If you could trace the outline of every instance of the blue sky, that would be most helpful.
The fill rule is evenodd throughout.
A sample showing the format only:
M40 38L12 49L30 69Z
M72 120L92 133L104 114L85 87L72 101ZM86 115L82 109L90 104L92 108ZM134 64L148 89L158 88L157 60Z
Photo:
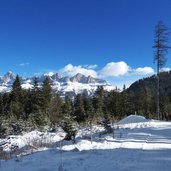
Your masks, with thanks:
M171 0L0 0L0 55L1 63L0 76L10 70L20 75L29 76L46 72L57 71L62 74L71 75L78 71L88 74L91 73L95 76L106 79L113 84L122 85L125 83L128 85L136 79L148 76L155 72L149 69L155 69L155 65L153 62L153 49L152 49L154 33L154 27L159 20L163 20L166 25L171 28ZM171 68L171 55L167 54L168 59L166 67Z

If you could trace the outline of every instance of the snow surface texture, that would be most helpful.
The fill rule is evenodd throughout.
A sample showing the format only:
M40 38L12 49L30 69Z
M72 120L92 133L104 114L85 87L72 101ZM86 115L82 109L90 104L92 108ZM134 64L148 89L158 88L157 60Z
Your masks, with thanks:
M65 136L65 133L62 131L58 131L58 133L44 133L37 131L33 131L28 133L27 133L23 135L15 136L10 136L6 139L2 140L0 140L0 144L1 146L2 146L4 151L11 151L12 148L16 147L20 149L26 146L31 145L31 146L47 144L52 144L62 140ZM5 144L3 145L1 145L1 144Z
M171 165L171 123L151 120L147 120L142 117L132 115L116 124L115 134L114 139L112 134L103 135L99 138L99 133L105 130L101 127L97 126L93 127L93 144L89 141L90 132L87 128L79 130L76 139L76 144L72 144L71 142L63 142L61 147L57 146L53 148L40 148L31 155L23 156L19 156L7 161L1 160L0 171L62 171L58 168L63 168L63 170L68 171L143 171L170 171ZM41 133L36 131L20 136L15 136L9 145L7 142L6 146L16 143L18 144L20 148L24 146L24 141L27 145L28 138L33 139L41 139L44 137L42 141L46 141L50 138L52 142L59 142L64 137L64 133L62 131L58 131L56 135L51 133ZM10 139L2 139L0 143L6 142ZM6 150L10 149L8 147L2 146Z
M144 117L142 116L133 115L129 115L129 116L125 118L118 122L118 124L123 124L136 123L149 121Z

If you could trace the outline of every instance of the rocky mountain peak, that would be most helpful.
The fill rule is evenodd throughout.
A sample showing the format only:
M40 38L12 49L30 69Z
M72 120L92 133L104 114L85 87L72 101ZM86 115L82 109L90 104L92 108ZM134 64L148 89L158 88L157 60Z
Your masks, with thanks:
M37 76L39 86L40 84L41 86L46 76L49 76L51 83L53 91L56 92L60 93L61 96L71 96L71 97L79 93L85 92L85 91L89 94L93 94L93 93L99 85L102 86L107 87L105 88L109 90L114 88L110 85L104 80L95 78L89 75L90 76L85 76L84 74L78 73L74 76L73 77L65 76L61 76L57 73L55 73L49 72L51 73L44 74L40 76ZM4 76L0 76L0 92L8 92L11 90L12 86L13 83L16 77L16 74L12 73L14 72L8 71ZM34 80L35 77L29 77L23 78L25 77L20 77L21 85L24 89L27 89L33 86Z
M87 77L84 75L80 73L77 73L76 75L70 78L70 81L73 82L86 83L87 81Z
M2 78L1 76L1 81L3 81L3 83L8 83L14 81L14 80L16 76L12 71L8 71Z
M70 81L73 82L80 82L78 83L88 84L97 83L106 85L107 83L105 80L101 79L95 78L89 75L88 77L80 73L77 73L76 75L70 78Z

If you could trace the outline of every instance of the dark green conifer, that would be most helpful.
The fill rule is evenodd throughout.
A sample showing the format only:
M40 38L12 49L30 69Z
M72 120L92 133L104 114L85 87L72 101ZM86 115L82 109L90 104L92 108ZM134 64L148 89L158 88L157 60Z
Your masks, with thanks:
M60 123L61 118L62 120L63 114L62 116L63 112L62 114L63 101L59 95L57 93L52 99L51 101L49 115L50 121L52 125L55 125L56 123Z
M75 99L74 104L74 116L75 120L79 123L84 122L86 118L86 114L84 108L84 104L83 99L81 94L78 94Z
M49 111L48 111L50 106L52 95L52 89L50 83L50 78L47 76L46 76L44 81L43 83L41 95L42 95L42 99L43 103L42 102L42 107L43 113L44 111L47 115Z
M12 90L10 95L11 105L11 111L13 116L17 118L15 119L19 119L22 116L24 108L23 107L23 92L20 81L19 76L17 75L12 87Z

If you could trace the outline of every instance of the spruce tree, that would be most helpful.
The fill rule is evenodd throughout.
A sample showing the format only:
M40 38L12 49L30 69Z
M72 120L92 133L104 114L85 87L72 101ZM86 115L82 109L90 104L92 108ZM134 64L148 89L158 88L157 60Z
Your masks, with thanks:
M46 114L47 112L48 114L48 111L50 104L52 96L52 90L50 82L50 78L47 76L46 75L44 82L43 83L42 90L41 94L42 92L42 99L43 101L42 108Z
M66 96L65 99L62 109L62 113L65 115L67 115L72 116L73 114L73 104L70 98Z
M33 89L32 87L31 94L31 113L36 113L40 111L43 105L44 96L43 98L41 90L38 84L38 79L36 76L34 79Z
M86 119L87 117L89 120L93 120L94 116L95 118L95 113L93 103L93 99L90 97L86 97L84 100L84 107Z
M122 117L127 116L128 115L130 111L129 108L130 105L129 102L130 104L129 99L129 95L126 89L126 88L125 84L123 87L123 91L121 93L121 100L122 104L121 109L122 107L121 112Z
M0 117L4 115L4 111L3 100L3 96L4 95L0 94Z
M85 114L83 99L81 94L78 94L75 99L74 104L74 117L75 119L78 123L85 122L86 116L86 112Z
M59 95L57 93L52 99L50 104L50 108L49 115L50 121L53 126L57 123L59 123L62 118L63 114L62 116L63 113L62 112L63 101Z
M3 125L2 117L0 117L0 138L5 138L6 134L5 136L6 130L6 129Z
M90 134L91 144L92 142L93 138L92 134L93 135L92 129L94 120L95 120L95 112L93 104L93 99L90 97L88 97L84 99L84 107L86 115L86 119L88 123L88 125L90 128Z
M72 140L75 144L75 138L77 130L77 126L76 123L71 116L67 115L65 115L61 123L62 130L63 129L66 133L65 141L66 140Z
M24 102L23 100L24 106L24 119L26 119L27 120L29 116L32 112L32 100L31 96L32 98L31 94L32 96L31 91L30 89L27 90L25 90L24 93Z
M3 112L6 117L10 117L11 111L10 98L10 94L8 93L4 93L3 96Z
M23 92L20 81L19 76L17 75L15 80L12 86L12 90L10 94L11 105L11 109L12 115L16 117L16 119L18 119L22 116L24 108L23 107Z
M46 77L41 88L38 84L38 80L35 76L34 80L34 84L33 87L31 91L31 116L30 114L31 120L36 127L43 126L47 124L49 124L50 117L49 115L50 107L52 96L51 87L49 77Z
M94 100L95 112L97 117L102 118L104 114L104 100L105 92L102 86L99 86L96 91L95 94Z
M106 114L105 116L104 114L104 117L101 123L101 124L104 128L106 133L112 133L113 129L112 129L110 120L110 116Z
M60 125L66 133L66 135L65 139L68 140L73 140L73 142L75 142L75 138L77 130L77 126L73 113L73 106L72 102L70 98L66 96L65 99L64 103L62 107L62 112L63 116L61 120L62 121Z
M114 123L117 119L121 118L122 107L120 106L122 106L121 101L121 96L119 92L115 90L112 90L109 94L108 99L109 103L108 101L108 110L110 118L112 118L113 132L113 138L114 136ZM106 120L107 124L106 122L106 127L109 128L109 133L110 131L109 123L108 119L109 119L107 116Z

